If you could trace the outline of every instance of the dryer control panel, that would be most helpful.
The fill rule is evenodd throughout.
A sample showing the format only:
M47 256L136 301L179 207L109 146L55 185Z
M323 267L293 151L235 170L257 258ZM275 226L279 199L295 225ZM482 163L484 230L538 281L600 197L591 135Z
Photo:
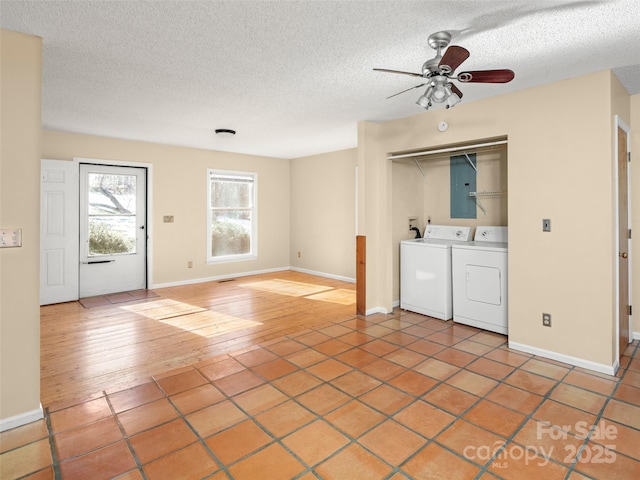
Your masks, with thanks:
M508 227L500 226L477 226L474 240L477 242L493 242L508 243Z

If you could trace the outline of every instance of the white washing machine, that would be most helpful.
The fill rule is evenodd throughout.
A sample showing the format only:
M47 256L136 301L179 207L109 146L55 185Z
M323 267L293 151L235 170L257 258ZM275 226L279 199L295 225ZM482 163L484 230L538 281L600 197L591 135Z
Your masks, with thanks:
M506 335L508 331L507 325L508 317L507 267L508 247L508 236L507 227L479 226L476 230L474 241L463 244L452 245L453 291L453 321L464 324Z
M470 227L449 226L441 225L428 225L425 230L424 238L402 241L400 245L400 305L403 309L445 320L451 319L453 310L452 299L452 280L451 251L452 245L470 240Z

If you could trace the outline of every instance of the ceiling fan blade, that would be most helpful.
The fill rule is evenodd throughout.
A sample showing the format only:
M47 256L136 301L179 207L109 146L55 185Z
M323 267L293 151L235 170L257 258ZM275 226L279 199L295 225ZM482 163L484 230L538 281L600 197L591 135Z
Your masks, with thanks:
M460 99L462 98L463 94L454 84L450 84L452 92L456 94Z
M443 70L449 71L446 73L451 73L470 56L469 51L462 47L458 46L452 46L448 47L439 63L438 67Z
M427 84L425 83L421 83L423 84L417 85L415 86L402 91L392 95L388 97L385 98L388 99L389 99L396 96L414 89L419 88Z
M513 71L508 69L499 69L497 70L469 71L458 74L457 78L460 82L469 83L475 82L476 83L506 83L512 81L515 75Z
M423 77L423 75L418 73L408 72L395 70L376 68L372 69L375 71L391 73L408 75L418 77Z

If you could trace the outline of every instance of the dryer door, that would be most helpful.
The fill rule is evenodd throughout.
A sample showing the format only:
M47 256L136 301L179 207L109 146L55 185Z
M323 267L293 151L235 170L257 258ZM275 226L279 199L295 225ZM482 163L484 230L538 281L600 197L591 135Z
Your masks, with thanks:
M502 301L501 288L501 272L499 268L477 265L466 264L466 295L469 300L494 305L500 305Z

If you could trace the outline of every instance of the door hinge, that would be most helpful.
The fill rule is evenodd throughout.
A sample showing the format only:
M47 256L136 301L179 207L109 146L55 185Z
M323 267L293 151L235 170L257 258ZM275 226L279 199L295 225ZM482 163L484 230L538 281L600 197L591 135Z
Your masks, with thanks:
M628 315L631 316L632 314L632 305L629 305L628 308Z
M628 162L631 162L631 152L628 152Z
M628 232L628 238L631 239L632 237L632 229L629 229Z

